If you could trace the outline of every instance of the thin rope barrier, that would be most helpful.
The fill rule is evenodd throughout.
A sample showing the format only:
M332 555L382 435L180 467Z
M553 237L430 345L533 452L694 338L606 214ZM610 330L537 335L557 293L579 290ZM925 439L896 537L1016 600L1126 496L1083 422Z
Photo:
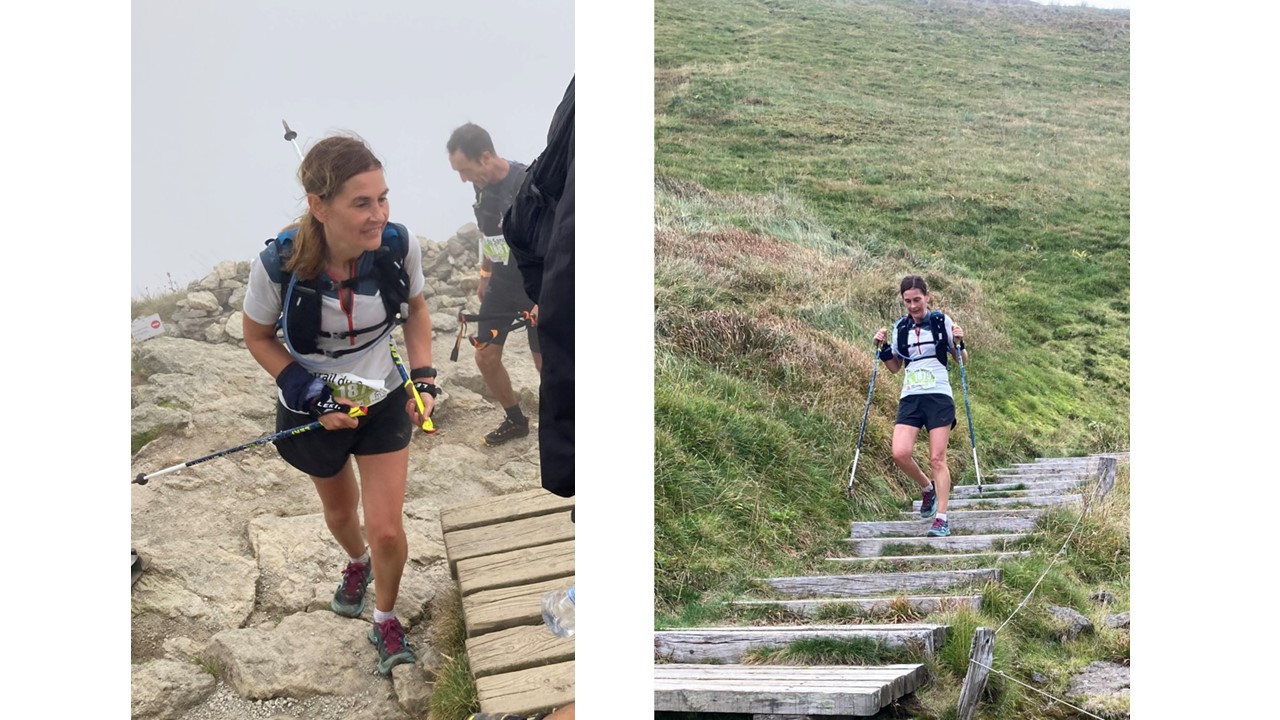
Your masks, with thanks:
M982 663L972 659L969 661L976 665L983 667L992 672L1000 675L1020 685L1062 704L1072 708L1086 715L1099 720L1107 720L1101 717L1061 699L1049 694Z
M1059 550L1054 556L1049 566L1039 578L1023 600L1013 612L1000 626L993 635L993 640L1027 603L1058 560L1065 555L1070 541L1083 519L1088 513L1101 488L1102 475L1100 471L1092 489L1085 502L1080 514ZM1048 698L1098 720L1106 720L1101 717L1021 681L1003 672L970 658L969 662L984 668Z

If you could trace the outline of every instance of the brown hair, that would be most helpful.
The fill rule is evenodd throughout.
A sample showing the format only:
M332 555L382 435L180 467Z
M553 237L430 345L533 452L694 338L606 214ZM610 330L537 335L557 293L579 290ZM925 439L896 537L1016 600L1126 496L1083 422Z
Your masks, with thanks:
M916 275L910 275L903 278L900 285L900 295L911 289L919 289L924 295L929 295L926 283L922 276Z
M321 140L310 149L298 170L298 178L305 192L316 195L326 204L339 194L345 182L354 176L369 171L382 169L383 165L361 138L353 135L336 135ZM314 218L308 207L294 226L298 227L292 249L284 268L303 280L314 279L323 269L327 245L323 224Z

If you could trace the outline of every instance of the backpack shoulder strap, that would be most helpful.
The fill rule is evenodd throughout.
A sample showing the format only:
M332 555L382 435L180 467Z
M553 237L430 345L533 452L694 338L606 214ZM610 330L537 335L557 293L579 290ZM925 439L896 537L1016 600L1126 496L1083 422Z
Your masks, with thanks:
M945 314L936 310L931 312L929 320L934 339L937 359L945 366L947 365L947 357L949 353L949 345L945 325Z
M904 365L909 364L908 331L912 325L909 315L903 315L895 324L895 346Z

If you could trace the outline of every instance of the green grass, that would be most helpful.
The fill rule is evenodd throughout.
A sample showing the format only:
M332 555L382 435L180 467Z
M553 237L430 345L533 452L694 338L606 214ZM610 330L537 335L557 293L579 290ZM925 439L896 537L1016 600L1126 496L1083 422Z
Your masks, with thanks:
M437 670L429 705L428 717L442 719L464 718L480 710L477 690L472 678L465 646L466 634L460 590L453 586L449 592L438 594L432 602L430 637L432 645L445 660Z
M755 648L744 654L741 664L790 665L865 665L911 663L922 662L923 654L920 650L906 646L889 646L879 641L866 638L837 639L833 638L807 638L792 642L784 647L771 649Z
M723 600L762 596L759 578L864 571L832 567L825 557L846 554L849 521L893 518L919 494L890 459L890 442L901 377L878 369L851 500L844 497L873 369L871 335L903 313L896 285L905 274L922 274L930 284L932 303L964 326L971 356L965 373L982 470L1038 456L1071 455L1127 448L1129 441L1129 14L1084 8L909 0L711 0L691 5L662 0L655 4L655 625L677 626L730 620ZM1065 565L1054 568L1038 592L1067 604L1089 601L1082 587L1115 586L1127 597L1127 516L1094 526ZM1030 610L1001 636L998 651L1010 666L1043 654L1063 673L1084 658L1122 652L1093 639L1049 647L1047 618ZM1038 554L1001 565L1012 570L979 617L988 624L1048 566L1043 549L1065 535L1075 516L1063 509L1025 543ZM989 717L1054 717L1012 684L992 681ZM950 368L960 418L948 453L953 482L975 481L958 371ZM922 696L940 717L959 690L949 668ZM1057 669L1050 684L1066 690ZM927 467L923 441L915 455Z

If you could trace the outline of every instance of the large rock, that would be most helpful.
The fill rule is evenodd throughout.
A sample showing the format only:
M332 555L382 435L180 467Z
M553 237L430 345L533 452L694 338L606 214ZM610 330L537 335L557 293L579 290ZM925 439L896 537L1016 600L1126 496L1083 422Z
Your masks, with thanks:
M298 612L327 611L348 559L329 531L321 513L294 517L260 516L249 523L249 535L258 559L261 575L257 609L273 616ZM408 622L415 622L422 616L422 609L435 595L419 568L426 567L445 558L442 538L438 526L434 529L428 524L406 516L405 528L409 549L409 562L402 577L396 605L401 618ZM365 617L372 620L377 585L369 585Z
M181 624L191 630L202 630L204 640L218 632L240 626L253 610L258 576L257 563L220 547L212 539L173 540L155 545L147 535L135 537L134 542L146 565L146 570L133 588L133 613L136 619L143 615L153 615L159 624L156 630L165 631L164 619ZM170 632L160 633L167 638Z
M366 636L370 625L367 621L344 618L328 611L290 615L277 626L229 630L215 635L208 650L210 658L219 663L223 677L240 696L251 699L266 699L278 697L308 697L318 695L355 695L367 688L378 655Z
M456 333L459 327L459 322L456 313L435 312L430 315L433 332L442 333ZM469 346L469 344L464 338L463 343Z
M347 558L327 527L321 513L294 517L261 516L250 520L248 527L249 538L257 558L261 577L257 609L272 615L290 614L300 612L328 610Z
M138 720L175 720L210 695L216 687L216 680L204 669L192 663L161 659L132 666L132 681L131 717Z
M1105 623L1112 628L1128 630L1130 627L1130 613L1127 611L1121 613L1108 615L1105 619Z
M1129 717L1130 667L1103 661L1095 661L1086 667L1084 671L1071 679L1067 692L1068 698L1084 704L1085 709L1109 716Z
M241 310L243 302L243 296L241 296L241 308L239 308L229 316L224 329L227 336L238 342L243 342L243 313Z
M213 293L206 290L200 290L188 294L187 299L187 305L194 311L203 311L213 313L219 313L222 309L221 304Z
M1051 615L1064 626L1061 637L1063 641L1073 640L1083 633L1091 633L1095 630L1092 622L1086 617L1074 609L1070 608L1049 605L1048 609Z
M189 426L192 421L192 415L188 410L172 407L164 407L145 402L134 408L131 420L131 433L136 436L147 434L153 436L160 433L181 430Z

